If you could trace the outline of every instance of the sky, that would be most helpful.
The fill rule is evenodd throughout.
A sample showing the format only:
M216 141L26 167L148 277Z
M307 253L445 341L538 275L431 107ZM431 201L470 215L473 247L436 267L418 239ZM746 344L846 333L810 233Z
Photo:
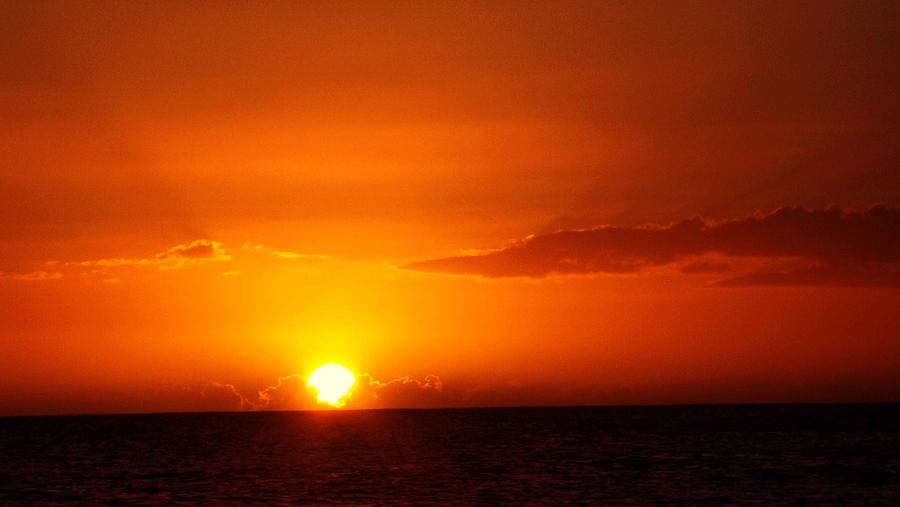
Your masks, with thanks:
M900 51L900 3L868 2L251 2L0 2L0 405L0 415L319 408L303 380L319 364L337 361L359 376L345 408L784 402L900 401Z

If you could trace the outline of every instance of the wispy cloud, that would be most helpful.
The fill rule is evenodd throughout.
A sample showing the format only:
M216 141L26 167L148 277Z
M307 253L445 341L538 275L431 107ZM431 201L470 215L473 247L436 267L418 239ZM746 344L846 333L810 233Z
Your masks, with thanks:
M273 251L272 254L278 258L287 259L326 259L327 256L315 254L306 254L289 251Z
M280 259L295 260L324 260L329 258L328 256L320 254L303 253L287 250L281 250L261 244L256 244L249 242L245 242L242 246L243 250L266 253Z
M54 271L51 272L40 270L35 271L22 273L23 272L18 272L8 273L0 272L0 279L7 279L17 281L41 281L56 280L62 278L63 276L62 272Z
M108 258L70 263L74 265L88 267L153 266L162 269L175 269L190 265L211 262L231 261L231 256L226 252L222 244L216 241L200 239L188 243L176 245L163 252L146 257L132 258Z

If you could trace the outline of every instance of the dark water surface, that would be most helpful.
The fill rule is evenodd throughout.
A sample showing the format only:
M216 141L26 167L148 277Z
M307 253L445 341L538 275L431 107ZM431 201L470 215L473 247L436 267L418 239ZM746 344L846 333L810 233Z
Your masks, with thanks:
M495 504L511 503L582 504L638 504L803 503L900 505L900 405L775 405L771 406L723 406L489 409L361 412L189 414L0 418L0 504L31 501L45 503L188 503Z

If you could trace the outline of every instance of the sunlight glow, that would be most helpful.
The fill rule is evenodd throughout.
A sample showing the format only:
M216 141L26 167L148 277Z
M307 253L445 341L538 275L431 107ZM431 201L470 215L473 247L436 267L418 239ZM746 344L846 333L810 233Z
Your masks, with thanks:
M317 402L330 405L334 407L342 407L346 402L346 398L356 379L354 375L350 370L343 366L335 363L329 363L319 367L311 373L307 380L306 385L315 389L317 393Z

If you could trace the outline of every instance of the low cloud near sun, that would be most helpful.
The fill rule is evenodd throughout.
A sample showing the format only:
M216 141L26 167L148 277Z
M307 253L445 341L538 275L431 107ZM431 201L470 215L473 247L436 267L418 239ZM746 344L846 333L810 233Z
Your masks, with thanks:
M209 411L274 410L306 410L328 408L327 406L316 402L316 391L307 385L307 378L299 374L295 374L278 378L273 384L253 393L242 394L233 384L216 382L210 382L196 391L198 395L195 401L197 409ZM348 409L396 408L430 408L442 406L448 401L443 382L437 375L427 375L421 380L406 376L386 381L380 381L367 374L359 374L342 407Z

